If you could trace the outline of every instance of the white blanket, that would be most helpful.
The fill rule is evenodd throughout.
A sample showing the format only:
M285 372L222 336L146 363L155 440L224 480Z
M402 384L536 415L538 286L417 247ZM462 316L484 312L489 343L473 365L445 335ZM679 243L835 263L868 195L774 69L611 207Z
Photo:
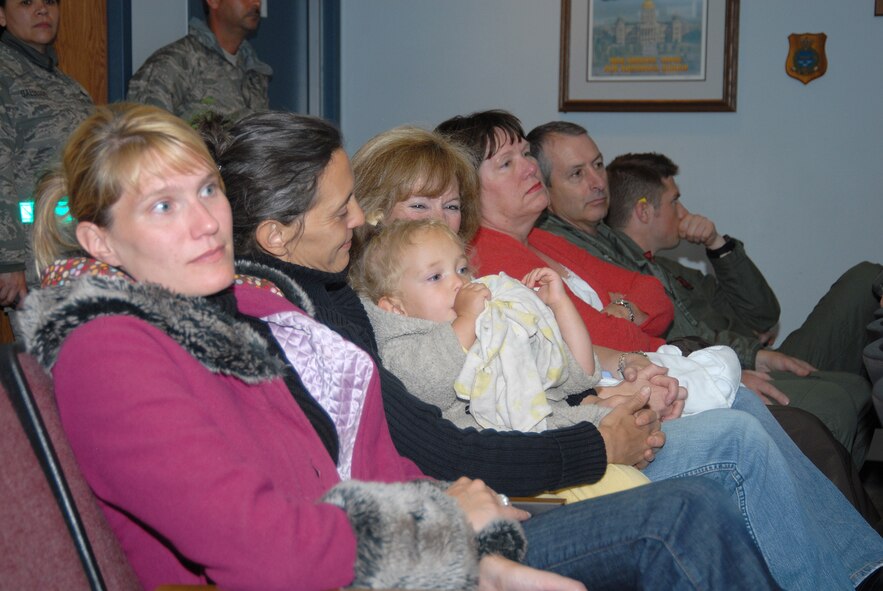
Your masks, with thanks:
M469 401L471 415L484 428L493 428L501 430L542 431L546 429L546 418L552 411L546 396L546 390L563 382L567 376L567 364L563 340L552 312L533 291L511 277L502 274L476 279L489 288L492 296L476 321L476 341L468 352L466 361L454 385L458 397Z

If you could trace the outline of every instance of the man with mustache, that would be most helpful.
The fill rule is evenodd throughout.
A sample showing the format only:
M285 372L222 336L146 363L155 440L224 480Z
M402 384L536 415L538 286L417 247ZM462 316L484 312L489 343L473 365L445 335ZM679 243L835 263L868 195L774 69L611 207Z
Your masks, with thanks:
M245 39L256 31L260 22L260 0L204 0L203 5L208 22L195 18L190 19L188 35L156 51L139 69L129 82L128 100L161 107L191 122L213 112L235 119L252 112L268 109L268 88L273 69L259 60L255 51Z

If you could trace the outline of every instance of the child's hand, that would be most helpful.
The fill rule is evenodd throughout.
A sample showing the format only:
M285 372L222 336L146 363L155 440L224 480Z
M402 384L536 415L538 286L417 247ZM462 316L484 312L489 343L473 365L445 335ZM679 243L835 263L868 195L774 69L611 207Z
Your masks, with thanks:
M469 316L467 317L475 318L484 311L486 301L492 296L487 286L481 283L471 282L462 287L456 295L453 308L458 317Z
M563 281L560 275L550 268L546 267L534 269L530 272L522 279L522 283L527 287L535 290L539 297L546 305L551 307L568 297L565 291Z

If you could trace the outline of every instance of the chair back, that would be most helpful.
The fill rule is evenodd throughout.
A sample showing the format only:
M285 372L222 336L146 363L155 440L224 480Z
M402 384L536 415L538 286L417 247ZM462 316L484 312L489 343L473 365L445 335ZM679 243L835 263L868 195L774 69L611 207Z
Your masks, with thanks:
M0 589L52 589L133 590L141 588L81 473L61 428L55 403L52 382L32 356L18 352L14 345L1 345L0 350L0 455L5 461L0 474L0 572Z

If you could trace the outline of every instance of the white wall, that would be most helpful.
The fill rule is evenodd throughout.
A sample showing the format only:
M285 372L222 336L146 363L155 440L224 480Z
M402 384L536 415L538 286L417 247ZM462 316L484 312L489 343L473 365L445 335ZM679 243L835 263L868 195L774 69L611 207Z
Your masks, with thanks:
M750 254L769 279L782 304L781 334L787 334L801 323L819 297L842 271L859 260L883 260L879 235L883 214L883 69L878 61L883 52L883 17L873 18L873 2L813 0L746 1L741 3L737 113L558 113L557 108L560 0L373 0L342 2L342 126L351 152L377 132L405 123L433 126L449 116L491 108L505 108L520 116L527 129L552 119L567 119L586 126L609 159L625 151L659 151L668 154L682 167L679 181L685 205L716 220L720 229L745 241ZM822 32L827 34L828 73L806 86L784 74L789 33Z

